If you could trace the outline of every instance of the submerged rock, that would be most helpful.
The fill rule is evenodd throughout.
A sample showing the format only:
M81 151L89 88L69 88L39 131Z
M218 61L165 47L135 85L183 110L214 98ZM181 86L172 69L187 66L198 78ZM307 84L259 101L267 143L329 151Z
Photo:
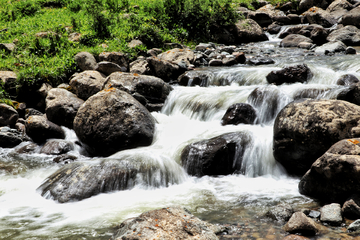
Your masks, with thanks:
M220 231L220 227L211 224L203 221L193 215L186 209L179 206L172 207L164 208L146 212L137 217L128 219L121 223L115 235L113 236L112 240L136 239L140 240L159 239L165 240L182 239L190 240L194 239L207 240L218 240L216 233Z
M332 145L342 139L360 136L360 128L358 122L360 119L360 106L343 101L335 100L300 100L291 103L281 110L275 121L274 128L274 136L273 151L275 159L283 165L290 174L302 175L309 169L316 159L326 152Z
M58 155L66 153L74 149L74 146L72 142L64 140L57 139L53 139L48 141L47 141L42 148L41 147L40 153L52 155Z
M293 234L295 233L299 233L305 235L313 235L317 234L320 230L320 229L317 223L313 220L305 215L305 214L301 212L297 212L292 215L290 219L286 224L283 229L287 232L289 232Z
M321 214L320 221L327 224L332 225L338 226L341 225L343 218L342 220L341 208L340 204L336 203L332 203L324 206L320 209Z
M360 217L360 195L356 194L355 194L346 200L342 207L342 212L343 216L349 219L359 219Z
M183 166L188 174L200 177L206 175L228 175L241 170L242 159L246 147L251 140L248 134L241 132L235 133L228 133L210 139L192 143L184 148L181 155L181 162Z
M276 221L283 222L284 222L288 221L294 212L294 210L291 205L287 204L279 204L271 209L266 213L266 217L268 217Z
M129 94L115 88L111 88L102 91L92 96L82 105L78 111L74 121L74 129L78 137L81 141L89 146L89 150L93 155L108 156L121 150L150 145L152 141L155 129L155 120L147 109L136 100Z

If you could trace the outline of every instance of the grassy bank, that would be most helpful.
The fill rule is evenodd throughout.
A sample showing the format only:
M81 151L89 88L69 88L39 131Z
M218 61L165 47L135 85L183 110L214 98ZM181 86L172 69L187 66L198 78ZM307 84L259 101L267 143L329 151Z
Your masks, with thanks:
M234 23L240 17L234 9L242 2L249 4L248 0L0 0L0 43L15 43L15 50L11 52L0 50L0 71L15 71L18 76L17 88L32 87L37 87L42 83L47 82L54 86L63 82L67 82L69 76L77 71L73 56L80 51L87 51L96 55L103 51L119 51L129 54L130 58L135 56L139 52L154 47L162 47L165 42L177 42L189 45L204 41L211 41L212 27L217 26L223 26ZM135 38L144 42L145 46L134 49L129 49L126 43ZM82 36L76 42L68 39L77 32ZM5 92L2 87L0 91L0 98L14 97Z

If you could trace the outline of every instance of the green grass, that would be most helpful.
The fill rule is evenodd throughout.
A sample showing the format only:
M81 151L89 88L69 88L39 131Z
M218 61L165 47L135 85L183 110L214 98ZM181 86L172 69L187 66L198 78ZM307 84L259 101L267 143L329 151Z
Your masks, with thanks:
M6 70L15 71L18 76L17 88L38 88L42 83L47 82L54 86L68 81L69 76L78 70L74 62L74 54L83 51L87 51L97 55L103 51L116 51L128 54L130 58L135 57L139 51L144 51L153 47L162 47L165 42L178 42L188 45L192 45L202 41L211 41L211 30L214 25L225 26L234 23L239 17L234 8L241 2L249 5L249 0L95 0L0 0L0 43L16 43L16 50L9 54L4 51L0 51L0 71ZM139 39L145 43L145 47L138 49L129 49L126 44L134 38ZM74 32L83 34L79 42L72 42L68 40L69 35ZM17 96L9 96L0 86L0 98ZM50 32L46 37L35 37L38 32Z

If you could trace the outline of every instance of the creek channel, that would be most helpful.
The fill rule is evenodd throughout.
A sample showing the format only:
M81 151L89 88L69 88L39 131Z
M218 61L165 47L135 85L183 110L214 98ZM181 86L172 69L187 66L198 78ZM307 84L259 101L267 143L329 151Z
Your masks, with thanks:
M337 80L344 74L352 74L360 78L360 63L358 55L317 56L301 49L289 49L279 48L279 39L273 36L270 41L246 45L243 49L256 49L255 54L269 55L276 62L270 65L254 66L243 64L227 67L200 68L195 70L207 75L209 79L203 87L174 86L161 112L152 112L157 121L155 137L151 146L122 151L112 155L108 159L122 160L135 157L156 166L148 176L138 176L135 185L132 189L102 194L80 201L61 204L41 196L37 189L46 178L63 165L52 162L53 156L38 154L19 154L13 149L0 149L0 165L11 166L6 170L0 170L0 239L109 239L115 231L115 227L127 218L136 216L145 211L176 205L184 206L201 219L212 223L227 224L238 227L241 239L281 239L287 234L281 229L282 225L264 217L265 213L272 207L280 203L288 203L296 210L303 208L315 209L319 207L316 201L300 194L298 190L299 178L290 177L275 160L272 153L273 123L277 113L287 104L297 98L305 96L320 99L334 99L345 87L336 85ZM180 165L180 155L185 146L194 142L214 137L228 132L243 132L249 135L253 141L245 150L240 174L213 177L207 176L199 178L188 175ZM271 71L306 62L314 75L307 83L285 84L278 86L267 84L266 75ZM235 103L248 103L254 106L258 115L257 124L253 125L242 124L221 126L221 119L228 107ZM344 231L340 228L335 228L327 234L313 238L340 239ZM80 146L70 153L77 156L79 161L93 162L97 160L81 155ZM247 97L258 87L264 94L262 99L253 101ZM74 142L78 139L72 130L64 128L66 132L66 139ZM251 57L251 50L246 56Z

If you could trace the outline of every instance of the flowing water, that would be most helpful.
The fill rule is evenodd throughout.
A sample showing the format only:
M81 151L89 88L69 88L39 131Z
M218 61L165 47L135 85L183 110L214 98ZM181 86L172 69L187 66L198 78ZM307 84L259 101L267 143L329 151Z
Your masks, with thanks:
M336 85L337 79L344 74L353 74L360 78L360 62L358 56L312 56L297 49L280 49L277 41L269 41L251 46L264 49L264 54L271 53L277 63L271 65L261 66L238 65L224 68L202 68L198 70L210 77L205 87L187 87L175 86L168 98L162 112L152 112L157 121L155 137L151 146L118 152L108 159L124 159L135 156L157 167L150 174L138 176L133 189L102 194L80 201L61 204L41 196L37 189L47 177L63 165L51 162L54 157L41 154L18 154L12 149L0 149L0 239L109 239L115 231L115 227L127 218L136 216L145 211L172 205L182 205L202 219L213 223L236 224L241 230L242 239L281 239L285 234L281 229L281 225L267 219L263 216L271 207L281 203L289 203L296 209L318 207L317 203L298 193L298 178L289 177L281 166L275 160L272 154L273 121L277 113L288 103L304 95L304 91L310 91L317 98L333 99L344 88ZM230 132L243 132L251 136L252 141L245 150L241 173L227 176L197 178L187 175L179 163L182 149L188 144ZM270 71L305 62L315 75L308 83L276 86L266 84L266 76ZM250 103L256 108L258 116L256 125L221 126L220 121L227 108L233 104L243 102ZM96 161L81 155L81 150L79 146L71 154L78 156L80 161ZM264 93L261 99L248 98L255 88ZM77 137L72 130L66 129L68 140L75 142ZM337 239L340 235L329 235L327 239Z

